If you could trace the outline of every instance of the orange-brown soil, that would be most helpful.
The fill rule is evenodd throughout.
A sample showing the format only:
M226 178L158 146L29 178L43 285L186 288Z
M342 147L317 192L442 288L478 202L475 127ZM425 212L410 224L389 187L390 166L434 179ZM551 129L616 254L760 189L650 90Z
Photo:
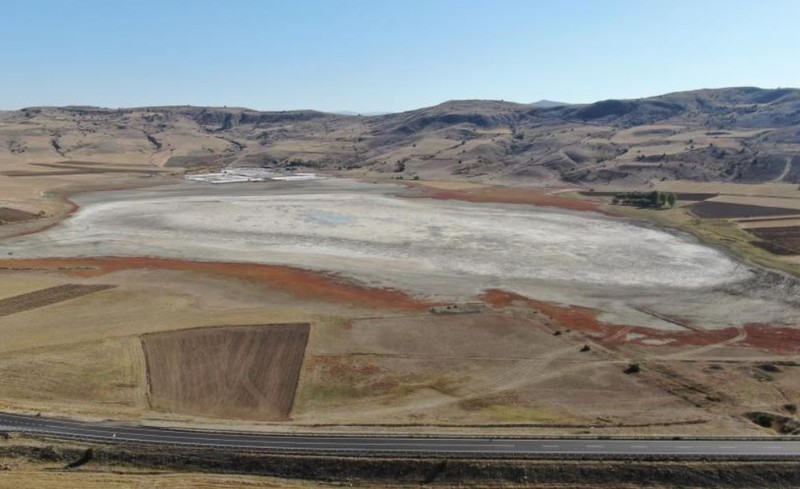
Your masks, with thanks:
M204 262L144 257L104 257L100 258L63 258L39 259L0 260L0 269L20 270L29 269L56 270L76 276L87 277L98 276L122 270L153 269L180 271L192 271L248 280L284 290L300 298L318 299L380 309L421 311L431 307L433 303L414 298L398 290L368 287L348 282L334 275L284 266L226 262Z
M597 319L598 312L589 308L573 306L564 306L528 298L518 294L501 290L494 289L486 291L481 298L493 307L503 308L515 305L525 305L541 312L553 320L557 325L583 333L594 341L608 348L613 348L625 345L634 345L645 348L696 346L708 346L723 343L730 346L738 346L762 349L774 354L800 354L800 329L760 324L746 324L740 328L733 327L711 330L689 329L677 331L671 330L662 330L645 327L605 323Z
M559 195L553 193L554 189L518 188L497 186L465 189L443 190L424 186L424 184L406 183L407 186L416 190L415 194L404 196L411 198L429 198L443 200L456 200L480 203L526 204L580 211L591 211L609 214L601 208L599 203L585 200L580 200Z

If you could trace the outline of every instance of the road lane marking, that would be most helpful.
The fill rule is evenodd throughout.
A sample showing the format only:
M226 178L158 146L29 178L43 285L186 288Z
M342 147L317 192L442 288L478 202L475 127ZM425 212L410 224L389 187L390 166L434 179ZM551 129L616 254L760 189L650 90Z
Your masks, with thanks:
M34 429L33 431L61 434L71 436L84 436L103 439L110 439L130 441L159 441L165 443L195 443L210 442L210 444L239 444L239 446L278 448L291 448L286 446L308 447L327 446L333 449L338 449L356 445L360 447L384 447L390 450L420 450L440 448L461 448L472 450L488 451L493 448L517 448L515 443L465 443L461 444L447 443L430 443L423 439L402 442L384 441L361 441L356 438L349 440L324 441L298 440L245 440L233 438L223 438L195 436L177 436L169 434L160 435L150 434L129 434L125 436L114 436L114 430L99 430L59 427L59 430Z
M743 455L755 455L778 451L767 456L776 456L780 454L800 454L800 442L794 441L787 442L735 440L738 444L713 444L725 441L711 439L692 441L686 440L680 445L668 440L652 440L650 444L631 444L623 440L612 440L604 444L591 444L592 440L566 440L566 444L558 444L556 440L517 439L410 437L306 436L288 436L278 433L260 432L218 432L199 430L186 430L144 426L118 426L101 423L97 424L4 415L0 414L0 430L40 433L76 439L88 439L112 442L130 442L222 447L258 450L284 450L296 452L306 450L338 450L360 452L417 452L506 453L517 452L534 454L549 451L562 454L601 453L610 454L642 449L657 454L684 454L694 448L694 453L728 455L735 449L741 450Z

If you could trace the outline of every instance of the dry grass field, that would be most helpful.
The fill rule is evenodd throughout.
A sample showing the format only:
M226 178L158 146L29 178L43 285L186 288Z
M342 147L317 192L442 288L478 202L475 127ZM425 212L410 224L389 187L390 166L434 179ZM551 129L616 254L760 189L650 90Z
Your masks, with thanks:
M553 334L559 327L558 321L523 307L477 314L412 316L386 319L374 318L346 321L320 329L311 341L294 419L301 423L382 425L387 424L462 426L494 425L496 429L515 424L545 429L550 426L579 431L589 427L625 430L626 424L637 432L658 432L666 424L673 424L672 430L702 430L709 426L686 423L699 420L716 425L713 416L650 384L648 380L624 374L626 358L603 349L580 351L587 338L580 332Z
M148 419L152 422L263 429L390 430L483 430L538 433L758 433L760 429L741 417L736 404L698 404L695 398L683 395L689 382L647 366L648 359L667 365L683 365L688 359L709 356L708 345L638 345L635 335L627 339L613 328L600 335L580 316L540 303L485 297L490 310L471 314L432 314L420 309L389 309L383 302L364 309L354 295L329 294L325 300L288 292L285 285L192 270L120 269L93 277L75 276L86 269L70 270L63 261L50 268L0 272L0 289L6 297L63 284L115 284L116 288L0 318L0 375L1 409L96 418ZM241 327L235 325L263 323L265 318L274 323L302 322L315 324L303 358L303 328L290 327L293 346L274 356L273 326ZM719 337L720 346L713 352L718 361L744 366L772 355L756 345L723 346L728 337ZM646 370L638 376L622 373L630 361L642 361ZM782 375L788 397L794 399L794 376ZM148 379L141 337L150 356L150 385ZM291 408L292 374L298 386L296 400ZM215 322L232 328L207 328L212 310ZM750 387L743 383L739 397L751 396ZM285 396L262 396L271 392Z
M476 314L430 315L430 303L392 290L373 288L302 270L239 264L198 263L153 259L111 259L19 260L4 255L0 271L0 311L12 307L0 319L0 409L94 418L120 418L158 423L280 430L368 430L437 431L488 430L507 433L694 434L772 434L742 417L749 410L787 413L785 405L800 403L800 383L791 364L800 360L797 349L779 349L777 343L798 344L791 331L727 330L718 334L662 334L600 323L594 314L527 300L480 298L490 310ZM755 238L737 218L697 219L681 208L657 212L606 207L602 197L575 198L562 187L537 190L486 185L495 176L474 177L482 172L498 171L497 179L520 183L534 176L503 176L497 158L515 143L565 149L566 160L547 166L548 176L573 167L568 158L583 158L601 171L623 164L659 164L635 160L659 154L694 154L687 143L733 149L753 133L703 134L667 124L613 131L611 125L580 125L527 130L521 141L506 127L471 132L466 141L438 130L370 157L370 168L352 168L352 174L378 179L417 173L441 180L414 182L407 196L485 202L524 203L584 211L619 212L697 231L707 241L733 247L771 265L785 259L749 245ZM244 161L260 162L214 132L198 132L195 124L176 117L169 132L149 132L161 148L132 127L147 113L129 114L124 136L109 144L110 135L58 140L67 156L57 154L47 131L21 155L0 152L2 206L44 218L0 226L0 237L52 225L75 209L65 197L76 191L134 188L173 181L176 162L236 154ZM698 194L719 194L718 204L799 210L797 185L663 181L655 188ZM281 158L315 158L327 153L342 155L367 151L369 140L358 142L364 123L340 120L307 139L280 141L280 130L267 129L268 151ZM202 486L206 480L187 475L187 479L134 478L145 486ZM285 340L275 337L280 326L239 327L241 324L313 323L306 349L302 328L293 327ZM594 160L608 150L607 141L634 146L606 167ZM98 474L97 488L123 484L107 474ZM780 372L764 372L757 365L778 358ZM71 482L48 474L37 480L67 486ZM639 375L622 373L631 361L643 365ZM55 123L66 133L76 122L68 117ZM407 170L395 175L395 162L406 159ZM452 182L453 170L472 182ZM150 384L143 348L150 359Z
M225 418L240 418L258 420L286 420L291 411L309 332L309 324L277 324L273 325L203 328L145 335L143 341L147 364L151 403L155 409Z
M139 416L147 407L147 387L144 358L138 338L128 337L67 344L57 346L10 352L0 355L0 390L2 397L0 409L23 409L29 411L57 412L77 416L98 412L118 418L129 418Z
M148 386L140 336L147 333L208 326L210 317L218 324L255 324L266 319L279 323L316 321L320 315L345 314L365 314L362 310L331 302L302 300L282 290L276 284L188 271L131 270L114 272L96 278L75 276L74 272L87 272L84 268L72 269L64 263L51 267L31 267L27 270L8 270L0 272L0 297L13 297L66 284L117 285L112 289L0 317L0 409L94 417L163 417L166 413L152 411L147 398Z
M61 463L35 463L13 458L5 459L0 457L0 489L191 489L317 489L342 487L342 483L330 483L258 476L189 472L138 470L125 467L94 467L78 470L66 470ZM381 487L394 488L411 488L419 485L391 485L381 484ZM372 484L366 483L350 483L348 487L372 487Z

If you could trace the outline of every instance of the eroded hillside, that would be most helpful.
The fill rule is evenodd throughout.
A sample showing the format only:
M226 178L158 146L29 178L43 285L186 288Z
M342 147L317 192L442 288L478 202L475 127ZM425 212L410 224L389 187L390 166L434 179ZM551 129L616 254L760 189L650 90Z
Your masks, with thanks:
M455 101L408 112L366 117L309 111L264 112L235 108L167 107L108 109L86 107L36 108L0 113L0 171L19 171L19 165L70 161L137 164L196 169L226 166L309 167L406 178L449 178L525 182L637 183L678 179L704 181L760 182L771 181L800 183L800 89L729 88L675 93L638 100L608 100L586 105L520 104L496 101Z

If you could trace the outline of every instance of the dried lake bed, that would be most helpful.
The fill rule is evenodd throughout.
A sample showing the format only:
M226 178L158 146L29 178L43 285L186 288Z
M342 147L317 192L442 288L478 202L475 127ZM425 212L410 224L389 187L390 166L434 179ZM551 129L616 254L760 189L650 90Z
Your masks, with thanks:
M748 267L718 250L699 244L690 236L600 214L518 205L399 198L402 187L326 179L310 181L249 183L214 186L190 182L146 190L92 193L75 197L79 212L45 232L4 241L1 253L20 258L106 256L151 256L197 260L280 264L330 272L373 286L395 288L438 300L469 300L487 289L501 288L538 299L598 308L604 321L673 329L681 327L668 320L671 316L707 329L754 323L800 325L797 289L790 279Z

